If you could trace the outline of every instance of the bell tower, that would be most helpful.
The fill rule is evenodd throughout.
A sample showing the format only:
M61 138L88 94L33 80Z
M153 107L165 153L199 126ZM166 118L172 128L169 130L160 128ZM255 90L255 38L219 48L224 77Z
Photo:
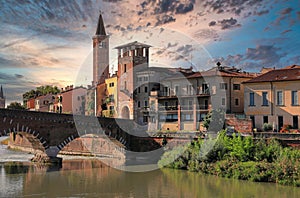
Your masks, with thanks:
M2 85L1 84L0 95L0 108L5 108L5 97L4 97Z
M105 82L105 79L109 77L109 37L106 33L102 16L102 13L100 12L96 31L95 35L92 37L93 43L93 80L92 84L95 86L100 83L100 84Z

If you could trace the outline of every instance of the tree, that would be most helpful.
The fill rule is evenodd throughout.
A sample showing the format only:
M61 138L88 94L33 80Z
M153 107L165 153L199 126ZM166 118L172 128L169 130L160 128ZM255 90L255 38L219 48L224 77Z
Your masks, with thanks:
M22 103L16 102L11 102L7 107L7 109L19 110L23 110L26 108L22 105L20 104Z
M33 90L33 89L23 94L23 100L24 104L26 103L28 99L32 98L36 98L36 97L48 94L56 94L60 93L60 91L58 87L56 86L47 85L45 86L40 86L35 89L37 90Z
M215 110L213 109L207 114L203 121L203 125L207 130L217 132L224 128L225 118L225 111L223 109L219 109Z

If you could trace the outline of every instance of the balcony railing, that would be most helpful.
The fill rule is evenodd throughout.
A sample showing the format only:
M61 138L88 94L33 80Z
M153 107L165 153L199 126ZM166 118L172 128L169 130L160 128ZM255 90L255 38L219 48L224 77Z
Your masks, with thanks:
M174 111L178 110L178 107L176 106L160 106L159 109L159 111ZM209 109L208 105L197 105L196 108L196 110L207 110ZM183 110L193 110L193 106L185 105L180 107L182 111ZM151 108L151 111L155 111L156 110Z
M173 110L178 110L178 107L176 106L160 106L159 109L159 111L173 111L171 110L175 111Z

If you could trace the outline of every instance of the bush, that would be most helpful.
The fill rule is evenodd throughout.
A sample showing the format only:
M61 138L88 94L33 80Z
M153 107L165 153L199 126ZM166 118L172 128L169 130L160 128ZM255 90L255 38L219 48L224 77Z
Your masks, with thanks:
M272 124L268 123L264 123L263 126L263 131L266 131L264 132L268 131L272 131L273 129L273 128Z

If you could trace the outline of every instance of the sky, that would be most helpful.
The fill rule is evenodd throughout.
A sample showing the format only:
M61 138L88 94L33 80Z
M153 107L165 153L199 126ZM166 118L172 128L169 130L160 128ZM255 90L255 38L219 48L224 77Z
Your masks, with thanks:
M115 47L133 41L137 41L151 45L150 52L150 66L177 67L193 67L195 71L201 71L213 67L218 60L225 66L234 66L250 72L259 72L262 67L272 67L281 68L289 65L300 64L300 4L298 0L174 0L46 0L1 0L0 5L0 83L3 87L7 105L13 101L22 101L22 94L41 85L54 85L60 87L64 87L68 85L86 85L92 82L92 38L96 31L98 17L100 9L104 19L106 31L110 36L110 71L116 70L117 63Z

